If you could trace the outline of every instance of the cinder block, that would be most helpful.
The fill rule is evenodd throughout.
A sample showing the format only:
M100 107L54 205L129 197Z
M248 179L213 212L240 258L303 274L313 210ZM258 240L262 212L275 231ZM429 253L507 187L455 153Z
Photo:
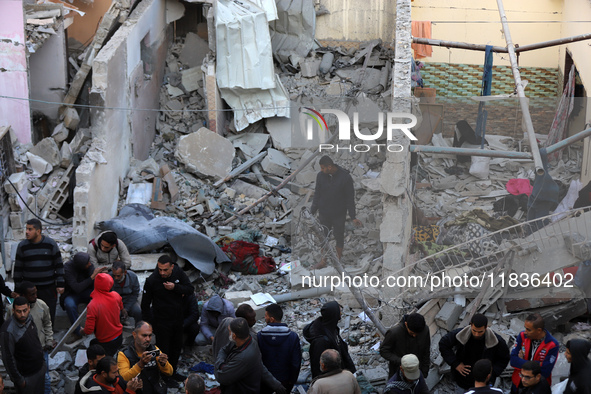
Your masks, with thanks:
M461 313L462 313L463 307L453 302L446 302L436 316L435 321L438 326L447 330L447 331L451 331L457 322Z
M11 212L10 215L10 224L13 230L18 230L23 229L25 228L24 219L24 213L22 212Z
M64 115L64 124L67 128L71 130L75 130L79 124L80 120L79 116L75 108L69 107L65 110Z
M246 301L250 300L250 296L254 294L250 291L231 291L225 293L225 299L232 302L235 308L240 304Z

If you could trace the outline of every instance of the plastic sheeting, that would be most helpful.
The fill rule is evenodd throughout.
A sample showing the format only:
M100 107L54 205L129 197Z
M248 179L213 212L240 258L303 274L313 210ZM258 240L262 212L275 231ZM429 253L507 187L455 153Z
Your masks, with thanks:
M178 219L169 217L155 217L149 208L140 204L130 204L123 207L117 217L98 223L101 231L110 230L115 232L126 245L130 253L141 253L159 249L168 244L172 246L177 255L187 260L197 269L206 275L212 275L216 263L222 263L230 261L226 254L208 237L187 224Z

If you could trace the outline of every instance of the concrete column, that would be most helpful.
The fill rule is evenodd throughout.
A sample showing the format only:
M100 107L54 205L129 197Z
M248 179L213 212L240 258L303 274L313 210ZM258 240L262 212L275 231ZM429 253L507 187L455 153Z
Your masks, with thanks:
M412 204L407 193L410 188L410 179L409 175L410 165L409 139L402 135L391 142L403 145L405 151L398 153L388 153L382 169L382 185L384 209L383 221L380 227L380 239L384 246L383 273L384 278L403 268L406 258L411 233L412 221ZM411 0L396 0L396 30L395 45L396 57L393 68L392 101L392 112L411 113L411 63L412 59L411 46ZM390 313L390 309L385 309L382 319L385 326L389 326L397 322L399 316ZM399 294L399 289L384 287L383 296L388 302Z

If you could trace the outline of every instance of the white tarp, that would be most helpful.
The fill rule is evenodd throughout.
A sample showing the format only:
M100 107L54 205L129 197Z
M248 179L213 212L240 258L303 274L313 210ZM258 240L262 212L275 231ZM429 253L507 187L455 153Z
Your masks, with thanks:
M236 88L245 89L272 89L276 88L273 60L272 48L267 17L263 9L247 1L240 2L235 0L218 0L215 15L217 64L216 75L219 88L232 89Z

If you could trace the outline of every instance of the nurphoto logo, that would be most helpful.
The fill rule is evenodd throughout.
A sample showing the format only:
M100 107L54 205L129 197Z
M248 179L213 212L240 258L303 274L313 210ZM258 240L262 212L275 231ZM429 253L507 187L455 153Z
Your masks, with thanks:
M411 114L388 112L386 114L379 112L377 121L378 125L377 131L373 134L361 133L359 126L359 112L353 112L353 123L345 112L333 109L322 109L318 111L308 107L304 107L308 112L301 112L308 116L305 131L307 140L310 141L314 139L315 135L314 124L318 126L320 138L325 140L319 144L319 152L330 151L337 152L342 150L346 150L350 152L368 152L372 150L379 152L384 149L390 152L401 152L405 149L403 145L395 143L390 143L393 139L394 131L401 132L408 138L413 141L418 140L409 130L417 124L417 119L415 115ZM322 114L330 114L335 115L338 122L338 138L339 142L350 142L351 138L351 127L356 138L365 141L373 141L376 143L351 144L347 145L331 143L327 143L326 139L329 134L327 122ZM377 143L378 140L383 140L385 136L386 143ZM384 128L384 116L386 119L386 125Z

